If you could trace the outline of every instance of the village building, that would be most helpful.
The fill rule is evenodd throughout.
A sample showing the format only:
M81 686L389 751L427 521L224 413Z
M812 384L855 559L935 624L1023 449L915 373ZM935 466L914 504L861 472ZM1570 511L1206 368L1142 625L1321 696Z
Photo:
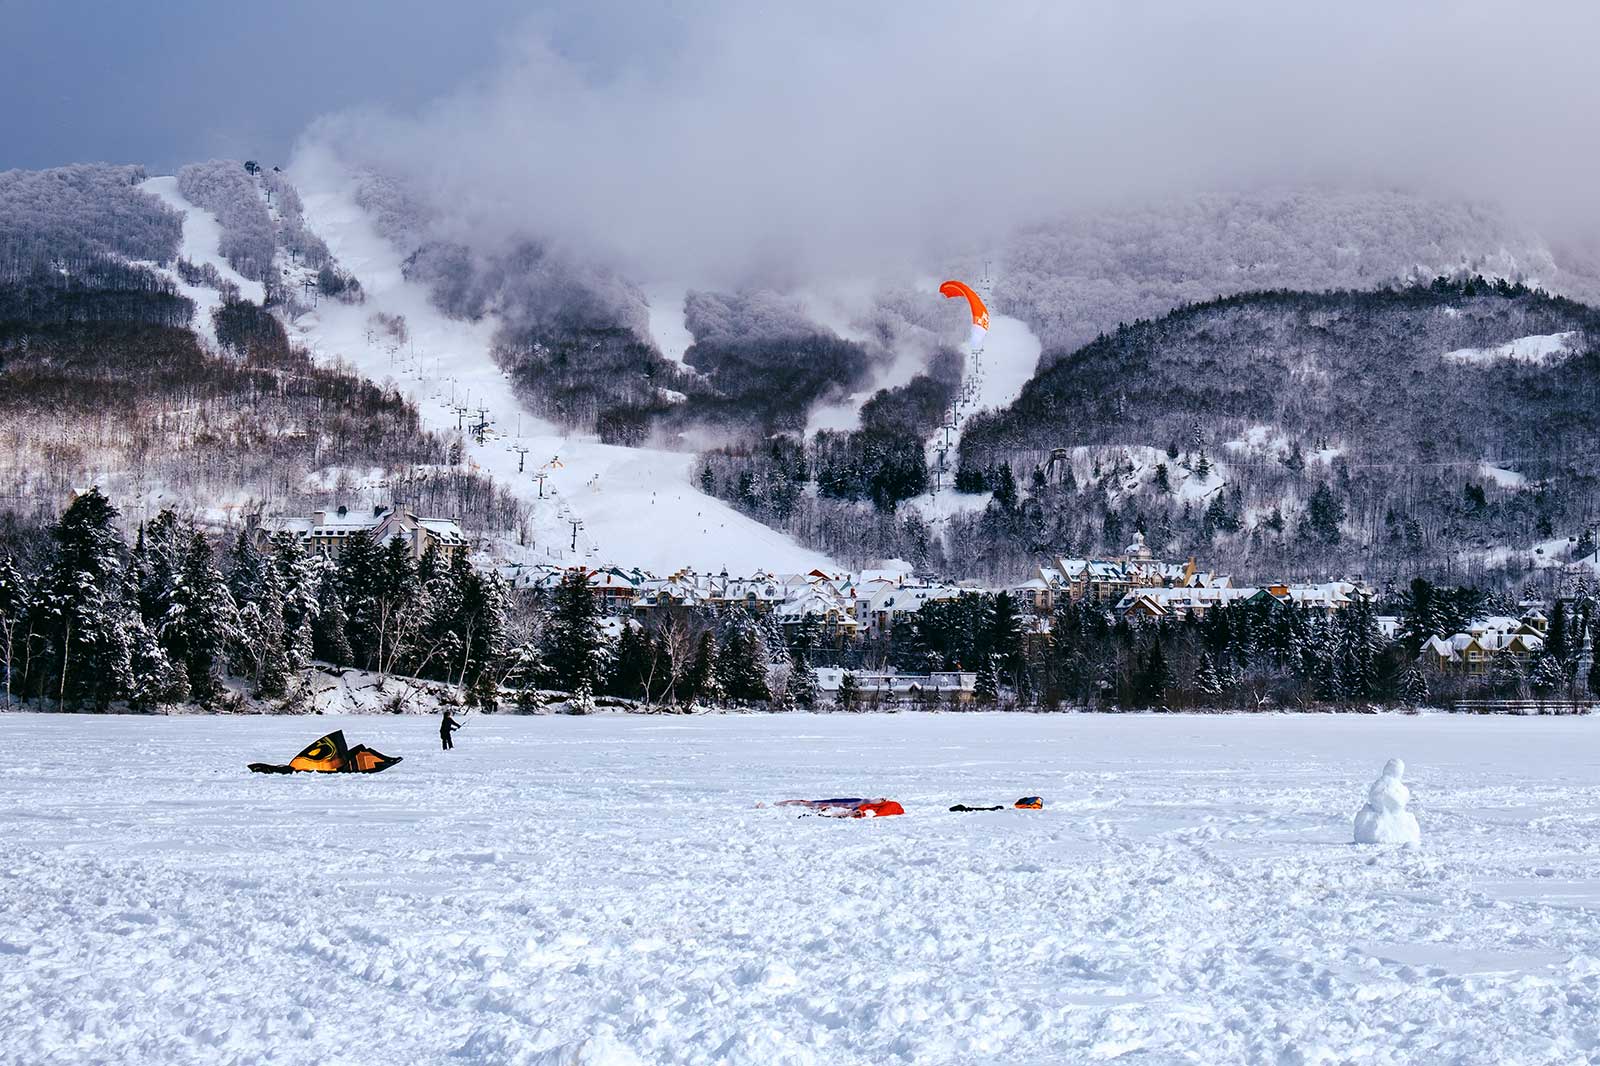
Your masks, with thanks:
M910 703L941 701L945 702L968 703L975 697L977 673L969 671L934 671L924 674L906 674L895 672L848 671L839 667L815 667L818 692L828 699L836 701L846 673L853 674L861 699L881 702Z
M1524 669L1544 650L1547 622L1542 612L1535 608L1520 618L1493 616L1474 621L1465 631L1448 636L1434 635L1423 643L1417 662L1443 672L1479 676L1490 674L1496 660L1503 656L1513 659Z
M450 519L420 517L397 503L388 507L376 506L369 511L341 506L332 511L318 510L307 516L257 516L252 519L252 539L258 548L265 549L274 535L286 532L297 537L308 552L332 558L337 556L353 536L365 535L381 546L399 538L405 543L413 559L419 559L431 545L445 558L452 558L469 548L469 540L458 523Z

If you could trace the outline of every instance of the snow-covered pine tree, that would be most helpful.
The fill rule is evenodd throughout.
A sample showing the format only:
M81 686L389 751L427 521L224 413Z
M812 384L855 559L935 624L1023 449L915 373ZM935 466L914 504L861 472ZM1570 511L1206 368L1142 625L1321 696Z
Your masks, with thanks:
M115 526L117 511L96 487L76 497L52 530L56 550L39 588L36 626L39 664L29 672L38 677L38 695L61 703L86 701L103 710L112 700L124 697L131 690L133 641L141 623L136 592L128 578L128 554Z
M312 648L316 658L341 667L354 664L354 652L348 637L348 624L336 573L330 573L321 583L319 594L319 609L312 623Z
M186 540L182 526L175 512L164 508L156 517L140 527L133 552L134 579L137 585L141 618L152 628L158 626L165 603L178 576Z
M175 704L187 701L190 697L186 671L171 660L155 635L141 623L133 630L130 660L131 678L127 697L131 709L141 711L165 704Z
M368 624L376 624L375 665L380 673L387 674L408 665L429 615L410 545L401 536L391 538L381 549L379 577L375 598L368 606L371 612Z
M12 705L13 683L17 673L16 658L20 648L23 623L32 593L9 554L0 555L0 682L3 682L5 704L8 708Z
M1543 654L1536 660L1528 678L1530 687L1541 696L1555 696L1564 692L1567 682L1565 668L1552 654Z
M977 703L984 706L994 706L999 700L999 680L993 656L982 659L976 672L974 698Z
M611 653L601 629L597 608L589 591L587 573L581 567L567 570L554 592L551 614L545 628L545 660L551 684L567 692L576 692L580 685L586 684L592 695L609 667Z
M1426 679L1421 669L1412 663L1401 674L1398 687L1398 694L1401 699L1412 706L1417 706L1428 700L1429 688Z
M505 588L499 576L493 573L481 573L468 562L464 553L459 553L450 565L456 575L455 584L460 591L456 625L461 633L464 647L462 661L455 683L465 685L474 677L491 673L494 664L504 654L507 628Z
M1194 687L1205 703L1211 701L1222 694L1222 682L1209 653L1202 651L1197 662L1194 677Z
M211 546L202 532L190 529L182 557L179 574L164 602L156 631L171 660L186 671L191 699L207 704L219 693L222 670L230 644L239 635L237 610L225 580L214 564Z
M842 676L836 699L840 708L849 711L855 710L861 696L859 682L855 674L847 670Z
M994 595L989 603L984 633L979 646L985 650L997 676L997 681L1020 692L1026 687L1027 664L1024 626L1015 598L1008 592L1003 591Z
M592 714L595 709L595 702L591 682L588 677L583 677L571 694L567 704L567 713L574 715L585 715Z
M383 552L366 532L357 532L346 539L338 554L336 584L345 640L350 653L349 661L365 668L373 668L377 662L383 621L380 603L384 593Z
M1600 618L1591 622L1592 637L1590 653L1590 665L1587 681L1589 690L1596 698L1600 698Z
M733 619L725 638L720 661L720 672L725 695L730 699L754 702L770 700L771 694L768 678L770 656L765 635L758 620L744 610Z
M1173 684L1173 677L1163 649L1161 636L1157 635L1153 640L1137 680L1136 695L1142 707L1159 707L1165 703L1166 694Z
M1573 649L1569 640L1568 614L1565 601L1557 597L1547 624L1544 648L1547 656L1551 658L1565 671L1571 658Z
M275 535L272 540L271 565L276 571L283 598L283 623L286 657L291 670L298 671L309 665L313 657L315 623L321 608L321 589L326 576L333 572L333 565L323 557L307 555L298 537L285 531Z
M721 701L724 696L719 665L719 652L714 634L709 629L701 634L697 643L694 656L679 688L679 699L687 702L704 701L714 704Z
M797 708L803 710L811 710L816 707L818 700L818 690L814 671L804 656L798 653L791 657L791 667L788 684L788 692L791 703Z
M506 670L501 683L513 693L518 710L528 713L544 705L539 691L539 679L544 671L543 661L537 644L532 641L523 641L508 652Z

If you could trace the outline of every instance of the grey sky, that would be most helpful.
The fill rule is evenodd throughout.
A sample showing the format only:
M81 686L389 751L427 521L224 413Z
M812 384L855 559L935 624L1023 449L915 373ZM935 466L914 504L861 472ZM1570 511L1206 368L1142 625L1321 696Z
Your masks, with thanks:
M661 17L659 4L615 2L547 15L508 36L495 64L421 108L363 112L321 122L312 136L350 158L411 179L468 244L531 233L602 253L642 274L737 279L776 271L879 270L885 260L927 261L930 240L985 239L1011 225L1112 200L1254 186L1401 187L1437 197L1499 202L1557 232L1594 226L1600 174L1600 83L1591 72L1600 37L1600 5L1588 0L1539 0L1512 7L1496 0L1348 0L1333 6L1262 0L1021 1L985 6L966 0L811 0L803 5L701 0Z
M1600 226L1593 190L1600 186L1600 81L1591 72L1600 42L1600 5L1590 0L1347 1L1333 6L1258 0L1019 1L991 6L964 0L812 0L805 4L718 0L0 0L0 169L92 160L143 162L157 170L216 155L285 162L298 138L411 180L466 241L530 234L566 241L650 273L744 275L771 267L829 270L879 257L918 259L929 236L970 237L1102 200L1255 184L1400 185L1432 195L1501 201L1537 217L1550 233Z
M283 160L300 131L319 114L369 103L407 110L448 91L497 60L501 43L535 6L524 0L250 0L0 0L0 169L42 167L80 161L142 162L159 171L213 155Z

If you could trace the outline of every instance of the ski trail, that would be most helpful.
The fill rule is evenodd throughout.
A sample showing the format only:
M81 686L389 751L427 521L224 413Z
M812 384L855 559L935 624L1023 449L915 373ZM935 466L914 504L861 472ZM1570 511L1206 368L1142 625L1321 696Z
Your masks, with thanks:
M554 563L638 567L666 575L686 566L701 570L804 572L816 567L836 569L836 562L693 488L694 457L691 453L607 445L569 432L524 412L492 354L496 324L490 317L474 323L449 318L433 306L426 288L403 278L401 253L380 236L354 200L354 179L324 159L309 155L298 160L292 177L301 191L308 226L324 239L341 265L359 278L368 299L355 307L327 299L292 323L297 336L323 360L344 360L369 379L391 383L416 403L426 428L453 435L484 417L490 427L482 443L465 434L464 455L471 466L518 493L533 509L530 558ZM371 318L376 312L405 316L408 336L403 344L372 333ZM671 325L670 303L664 301L661 322Z

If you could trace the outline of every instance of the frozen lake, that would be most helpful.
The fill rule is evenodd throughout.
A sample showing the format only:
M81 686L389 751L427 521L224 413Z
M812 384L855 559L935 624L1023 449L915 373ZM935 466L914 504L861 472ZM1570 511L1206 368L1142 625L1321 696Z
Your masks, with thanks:
M1600 1058L1600 720L1419 717L900 716L471 718L452 753L439 752L435 720L420 718L154 718L0 715L0 1063L556 1064L727 1063L761 1066L975 1063L1578 1063ZM1387 757L1404 757L1424 844L1415 850L1350 846L1352 817ZM247 761L283 762L331 728L405 761L383 775L252 776ZM891 796L906 805L906 817L844 822L755 807L757 801L835 795ZM1009 803L1028 793L1045 797L1044 811L949 814L950 803Z

